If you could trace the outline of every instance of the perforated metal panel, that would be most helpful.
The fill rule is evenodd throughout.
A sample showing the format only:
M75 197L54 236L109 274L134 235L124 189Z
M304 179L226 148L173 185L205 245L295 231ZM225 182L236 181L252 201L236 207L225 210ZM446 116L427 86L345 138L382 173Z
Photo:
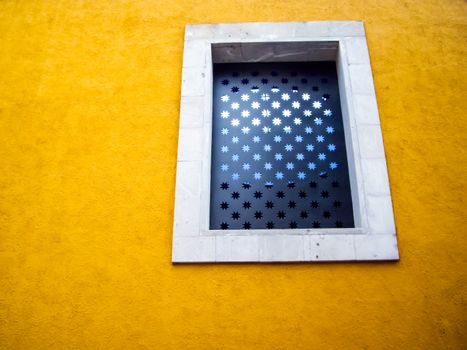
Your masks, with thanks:
M343 125L340 106L335 62L317 62L297 63L214 64L214 71L210 222L210 229L261 229L354 227L353 215Z

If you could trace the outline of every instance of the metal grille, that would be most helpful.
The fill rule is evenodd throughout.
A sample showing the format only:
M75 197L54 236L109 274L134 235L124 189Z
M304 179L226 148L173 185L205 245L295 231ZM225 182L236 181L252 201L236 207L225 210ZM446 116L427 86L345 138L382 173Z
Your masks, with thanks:
M305 63L264 63L214 64L213 115L210 220L210 229L262 229L354 227L351 197L342 118L339 99L335 62L309 62Z

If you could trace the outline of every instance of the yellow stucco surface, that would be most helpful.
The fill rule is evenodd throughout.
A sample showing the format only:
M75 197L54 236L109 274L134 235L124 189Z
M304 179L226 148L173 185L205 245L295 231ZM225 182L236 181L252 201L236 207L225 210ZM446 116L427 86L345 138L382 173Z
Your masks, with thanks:
M466 42L467 5L462 1L391 1L185 1L0 1L0 349L427 349L467 349L466 175ZM386 150L400 249L400 263L172 265L170 260L184 24L189 23L361 19L365 21Z

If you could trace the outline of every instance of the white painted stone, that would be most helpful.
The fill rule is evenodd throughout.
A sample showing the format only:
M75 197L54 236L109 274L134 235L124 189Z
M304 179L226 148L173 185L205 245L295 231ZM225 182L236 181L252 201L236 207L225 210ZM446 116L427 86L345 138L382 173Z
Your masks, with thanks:
M205 89L204 90L205 78L205 67L188 67L182 69L182 79L181 96L200 96L204 95Z
M269 235L260 237L260 260L264 262L269 262L304 261L304 245L303 236L293 235Z
M365 36L364 31L363 22L359 21L318 21L314 22L253 22L237 23L205 24L187 25L185 28L185 40L210 39L223 39L227 41L246 39L278 40L289 40L294 37L300 37L314 39L322 37L340 37Z
M399 260L399 258L396 235L392 234L390 235L365 235L355 236L355 246L356 256L357 260Z
M199 236L200 206L201 178L201 162L197 161L198 162L178 162L177 165L176 188L175 198L174 219L174 236Z
M243 23L226 23L213 25L214 34L213 37L217 40L222 38L225 42L229 42L237 40L262 40L266 41L275 40L279 38L287 36L292 37L295 30L296 22L247 22Z
M313 261L329 261L356 260L353 240L355 235L339 234L341 235L328 235L310 236L309 251L310 259Z
M259 261L259 238L257 235L249 236L232 236L228 233L223 236L216 236L216 261L221 262L255 262Z
M353 94L353 102L354 108L356 115L356 121L358 125L369 124L378 124L380 123L377 104L376 99L373 95L365 95Z
M350 79L352 91L353 94L360 94L375 95L374 91L372 74L370 65L366 64L350 64L349 69Z
M287 37L293 37L295 33L295 28L298 22L253 22L251 23L242 23L241 25L244 38L250 38L266 40L276 40L280 38Z
M200 170L202 165L200 161L182 161L177 163L176 191L176 196L183 200L186 200L190 198L194 198L199 196L201 188L200 175L201 174Z
M181 96L180 111L180 128L198 128L202 127L203 123L204 107L204 96Z
M365 37L352 37L350 38L346 38L344 42L345 42L346 49L348 58L348 64L370 64L369 54L367 45Z
M363 26L363 22L357 21L317 21L315 22L299 22L296 26L295 37L301 37L313 39L313 38L326 37L338 37L359 36L363 36L365 35Z
M361 125L357 127L357 131L359 140L360 154L362 158L384 158L384 149L381 132L379 125Z
M207 125L212 123L213 89L213 69L212 58L210 54L207 58L207 65L204 74L205 74L204 99L203 98L204 104L204 119L203 117L204 123L203 127L207 128ZM211 130L205 130L205 135L211 134Z
M308 262L313 261L313 259L311 257L311 251L310 247L311 243L311 236L308 234L304 234L306 235L302 235L303 251L303 261Z
M172 262L177 263L188 263L211 262L215 262L215 237L206 237L201 236L197 237L174 237L172 244Z
M222 38L226 42L236 40L240 40L245 38L245 31L244 27L245 23L224 23L220 24L214 24L214 35L216 39Z
M183 67L201 67L205 66L206 62L206 52L207 40L188 40L190 41L185 41L184 45L183 60Z
M389 181L387 171L386 162L384 158L369 158L361 160L363 179L365 188L365 192L370 195L390 195L389 185Z
M190 40L201 39L210 39L214 37L215 31L215 26L212 24L194 24L190 25L186 25L185 28L185 39L186 41Z
M363 21L354 20L356 21L329 21L329 27L330 35L333 36L347 37L348 36L360 36L364 37L365 35L364 25Z
M204 139L204 146L207 151L203 153L203 157L201 175L201 183L200 206L200 217L199 230L201 234L209 234L210 216L210 200L211 178L211 160L210 155L211 137L212 133L210 128L204 128L205 133L209 133ZM225 234L225 231L222 232Z
M376 196L366 195L366 202L368 215L369 229L372 234L395 234L395 227L391 197L388 195L380 196Z
M178 161L188 161L201 160L203 155L203 128L188 128L179 130L178 153Z

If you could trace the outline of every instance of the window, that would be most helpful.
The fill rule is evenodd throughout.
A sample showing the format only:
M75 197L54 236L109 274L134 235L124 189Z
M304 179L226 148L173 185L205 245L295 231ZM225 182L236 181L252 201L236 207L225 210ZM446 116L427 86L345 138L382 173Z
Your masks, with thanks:
M398 250L381 132L365 36L362 21L338 22L252 23L187 26L185 36L173 244L173 262L298 261L378 260L398 260Z
M210 229L281 229L354 227L352 204L343 125L340 105L335 62L314 62L225 63L214 64L213 77L213 101L210 203Z

